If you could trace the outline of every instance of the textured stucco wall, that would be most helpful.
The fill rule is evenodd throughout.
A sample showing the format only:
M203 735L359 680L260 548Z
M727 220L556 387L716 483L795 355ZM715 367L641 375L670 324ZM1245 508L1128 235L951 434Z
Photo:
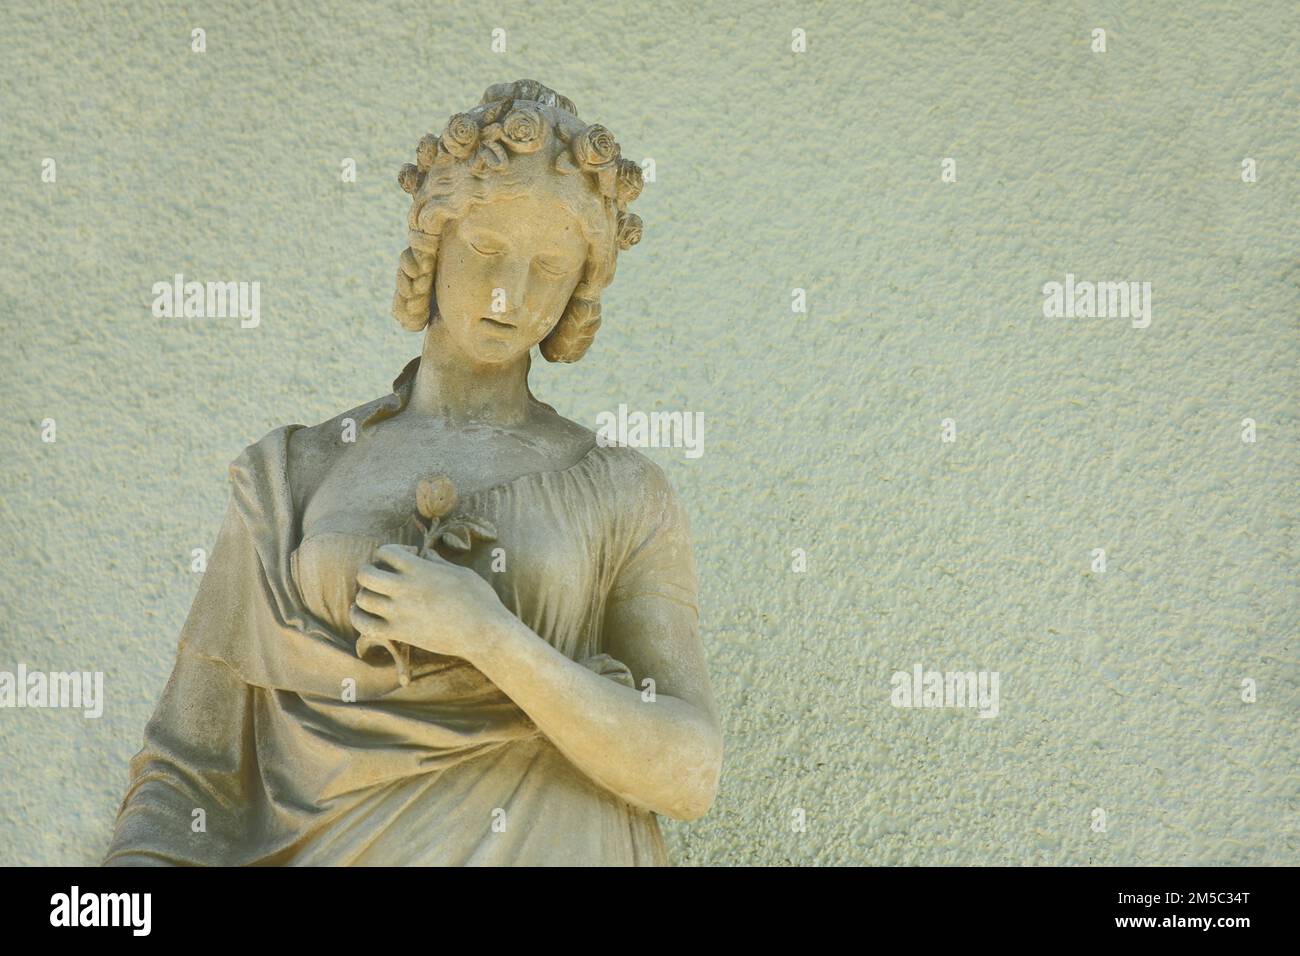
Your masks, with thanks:
M658 171L637 205L647 232L605 297L607 320L589 357L575 367L534 366L534 390L579 423L618 406L704 412L704 457L654 450L690 511L701 575L703 635L726 727L728 753L721 794L706 819L666 828L678 863L1297 863L1297 465L1296 62L1300 20L1294 3L784 4L747 9L689 3L349 3L5 4L0 92L0 319L5 349L0 436L0 669L104 670L108 710L97 722L65 711L0 710L0 863L96 862L198 581L188 568L191 548L212 546L226 500L226 463L276 424L318 421L382 392L419 343L387 316L408 201L392 179L420 138L495 82L531 76L560 90ZM889 675L914 666L1001 672L1000 716L891 707ZM152 318L150 288L174 275L262 282L262 324ZM1066 276L1152 282L1153 323L1042 317L1040 286ZM807 289L808 315L791 314L791 289ZM1091 28L1107 28L1108 52L1090 51ZM190 53L191 28L207 30L207 53ZM940 182L942 158L957 159L957 183ZM1242 158L1258 161L1258 183L1241 182ZM790 52L791 29L807 30L807 53ZM490 51L492 28L507 29L507 53ZM358 182L340 182L342 158L356 159ZM807 573L790 571L792 548L807 550ZM57 443L39 441L43 419L57 420ZM1258 702L1241 701L1241 679L1257 681ZM57 182L41 183L43 158L57 160ZM1245 417L1258 421L1258 441L1239 440ZM956 420L956 442L940 442L941 419ZM1104 575L1089 568L1096 547L1109 555ZM1096 807L1107 810L1106 833L1089 828Z

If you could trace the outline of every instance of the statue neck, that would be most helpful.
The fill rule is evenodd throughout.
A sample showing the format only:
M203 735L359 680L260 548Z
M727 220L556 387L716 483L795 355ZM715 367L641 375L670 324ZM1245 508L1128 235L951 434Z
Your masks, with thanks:
M509 363L495 364L476 363L455 347L441 322L435 320L426 331L420 363L413 382L408 408L416 413L440 417L452 422L474 422L506 427L520 424L527 419L534 400L528 388L527 377L531 359L528 353Z

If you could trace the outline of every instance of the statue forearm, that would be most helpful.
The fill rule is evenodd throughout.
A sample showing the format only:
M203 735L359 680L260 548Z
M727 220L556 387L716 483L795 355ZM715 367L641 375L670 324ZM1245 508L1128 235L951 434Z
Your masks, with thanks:
M692 820L706 813L716 794L722 759L721 733L707 713L685 700L662 694L647 702L640 692L600 676L561 653L513 616L492 630L482 650L472 662L525 712L548 738L581 772L631 804L677 819Z

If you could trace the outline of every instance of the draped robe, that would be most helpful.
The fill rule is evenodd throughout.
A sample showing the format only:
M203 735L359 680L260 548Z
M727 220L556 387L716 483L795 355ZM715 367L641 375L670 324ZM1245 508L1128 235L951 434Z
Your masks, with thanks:
M446 865L485 864L660 865L667 862L656 816L621 799L576 769L510 699L465 660L416 652L408 685L401 686L392 657L356 654L356 635L347 619L358 565L383 542L403 539L396 529L375 529L373 536L322 534L303 539L288 467L293 425L274 430L244 451L231 466L231 496L219 537L182 631L175 665L135 758L105 864L316 865ZM697 626L696 575L685 514L660 468L631 448L595 446L571 467L528 474L465 496L457 506L493 524L498 538L450 558L485 577L511 612L559 651L610 679L633 686L628 668L603 651L603 621L610 606L630 598L660 602L655 621L693 634ZM400 411L408 399L417 359L398 377L393 395L349 413L365 426ZM508 554L505 571L493 570L493 546Z

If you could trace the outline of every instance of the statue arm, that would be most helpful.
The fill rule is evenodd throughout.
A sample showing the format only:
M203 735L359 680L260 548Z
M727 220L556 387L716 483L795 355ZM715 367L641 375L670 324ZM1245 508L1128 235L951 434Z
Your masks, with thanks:
M722 759L722 738L698 630L695 569L685 515L661 472L646 496L649 514L609 592L604 620L603 649L631 669L637 688L620 685L569 659L512 615L496 625L475 665L531 717L535 724L578 769L631 804L678 819L691 820L704 815L716 795Z

